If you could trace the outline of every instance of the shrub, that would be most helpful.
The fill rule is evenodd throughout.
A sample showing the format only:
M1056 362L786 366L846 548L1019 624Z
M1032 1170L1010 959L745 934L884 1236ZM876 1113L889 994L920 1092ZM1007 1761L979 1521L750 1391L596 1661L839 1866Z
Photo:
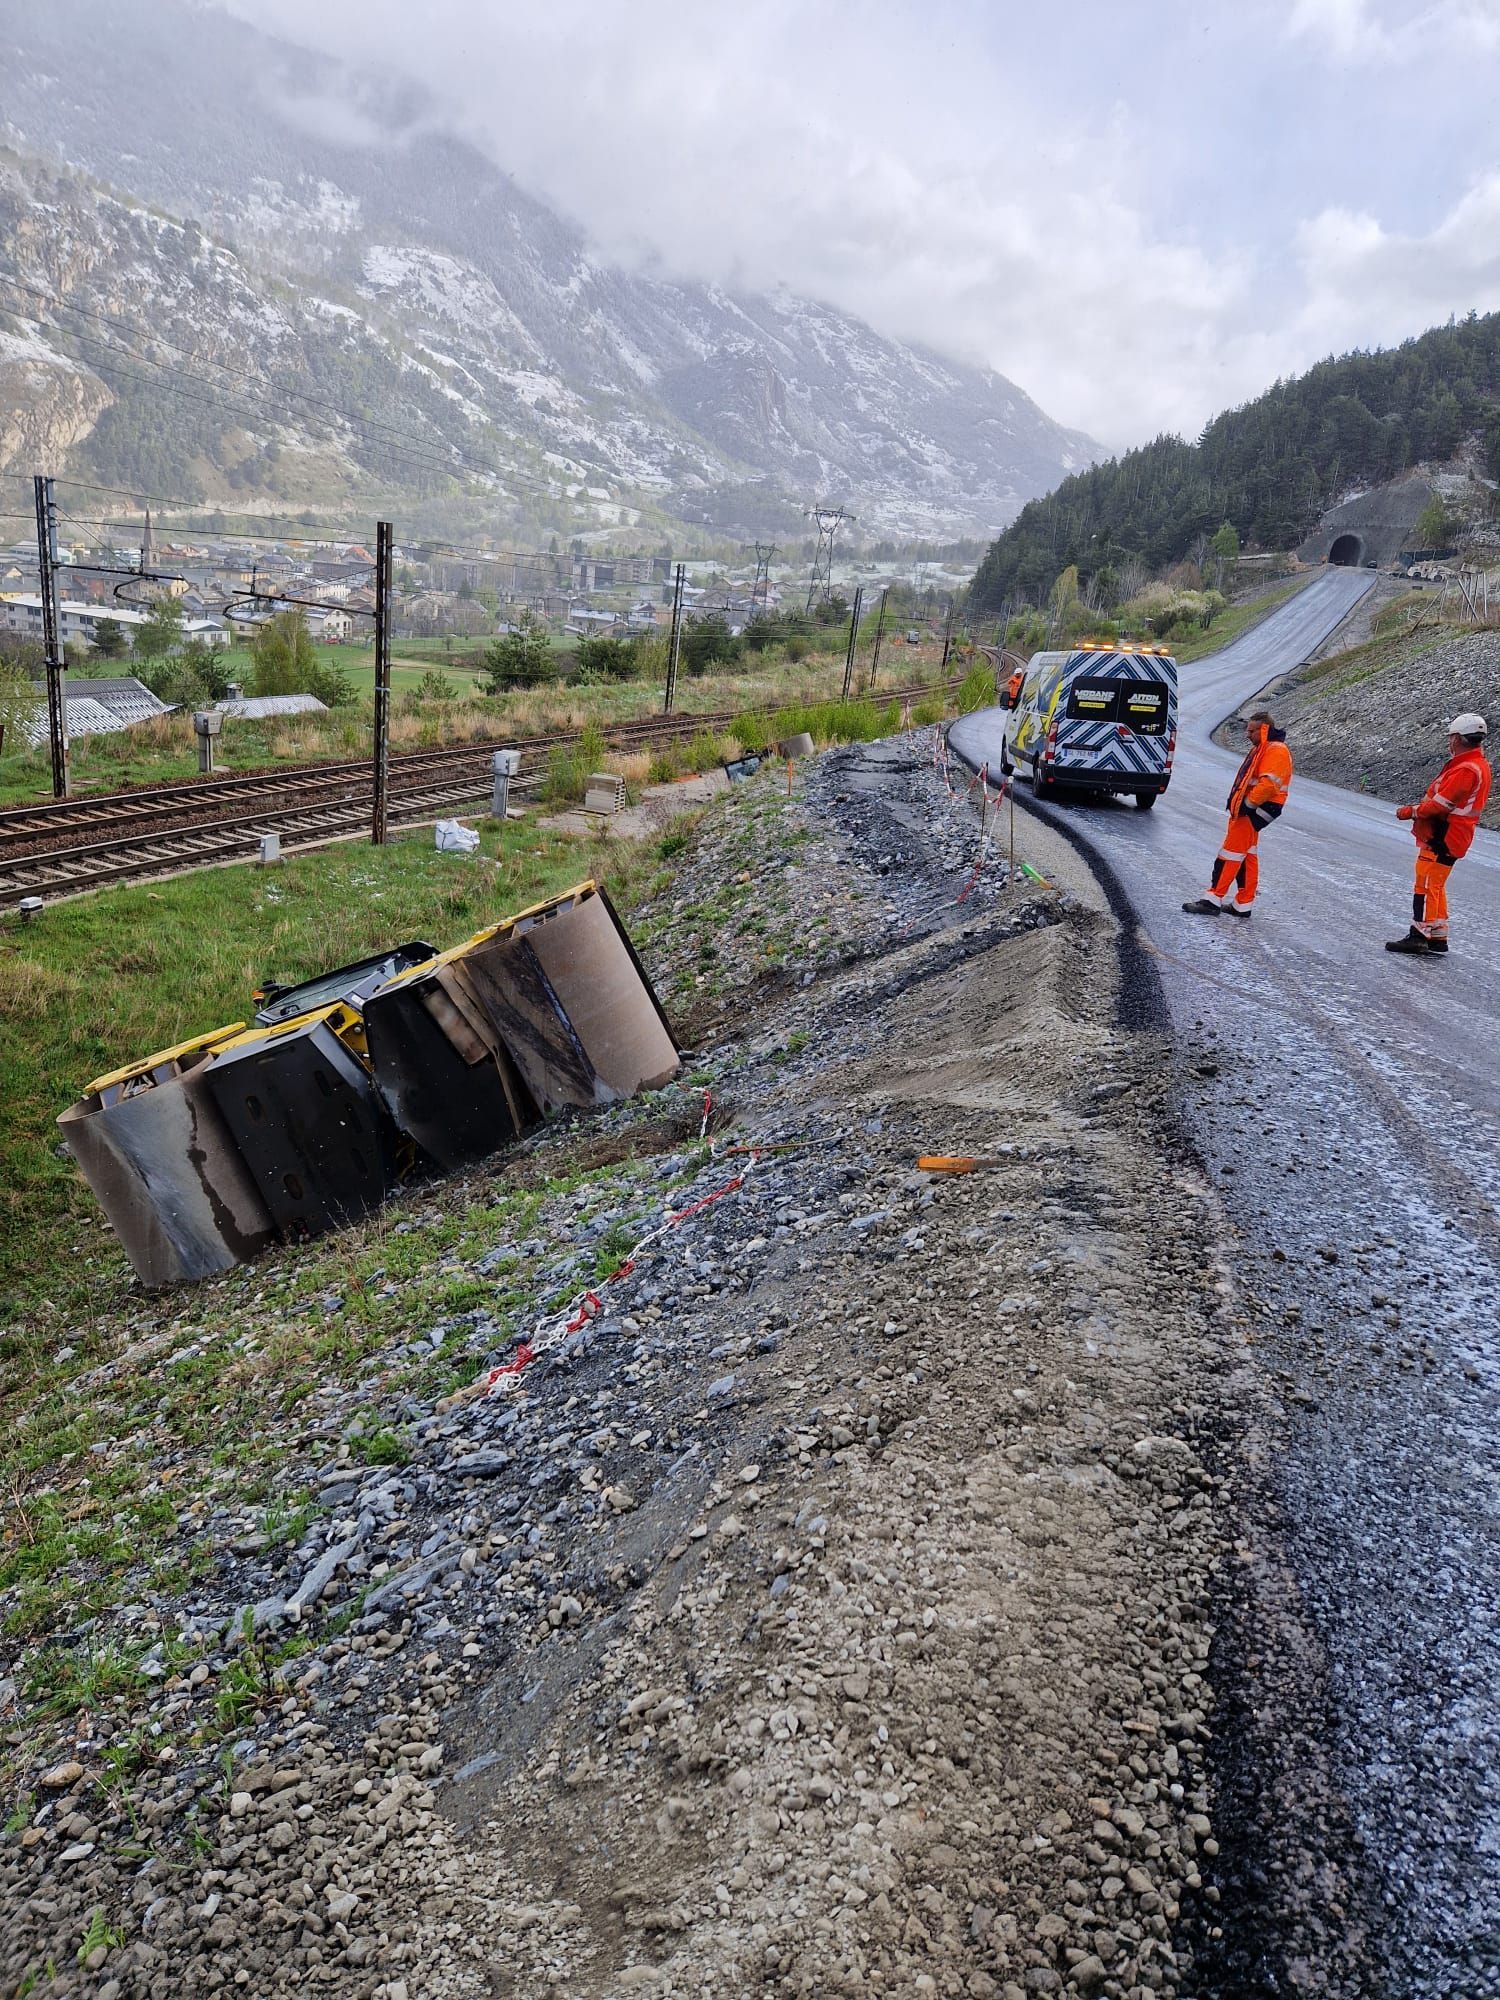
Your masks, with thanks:
M557 678L558 666L545 624L527 608L521 614L513 630L500 636L485 651L486 675L483 684L486 692L496 696L512 688L541 686Z
M684 670L692 677L701 677L712 663L734 664L741 656L741 641L731 633L727 621L719 614L711 614L684 624L680 638L680 657Z
M642 663L638 650L629 640L613 634L590 634L581 638L577 648L577 668L573 677L575 681L596 685L630 680L636 677Z
M769 724L764 716L751 714L740 717L731 725L731 733L745 754L755 755L764 752L769 746L771 739Z
M674 781L684 774L683 752L679 745L666 745L651 754L648 776L651 783L665 783Z
M958 713L964 715L994 704L997 698L997 694L994 674L987 662L983 663L976 662L966 675L958 691L956 704Z

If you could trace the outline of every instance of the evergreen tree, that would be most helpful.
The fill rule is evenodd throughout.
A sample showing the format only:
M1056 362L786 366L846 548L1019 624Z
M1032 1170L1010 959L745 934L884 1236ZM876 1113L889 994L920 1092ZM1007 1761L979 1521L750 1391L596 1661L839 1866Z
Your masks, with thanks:
M482 683L485 692L496 696L513 689L543 685L555 679L559 671L546 625L529 608L522 611L513 630L501 635L485 649L486 673Z
M1167 436L1068 478L1047 497L1027 503L1014 523L989 547L971 589L970 609L982 617L1018 600L1042 604L1059 573L1075 563L1083 586L1102 568L1124 569L1132 560L1158 570L1177 560L1227 522L1241 539L1269 548L1291 548L1311 530L1322 512L1342 491L1396 477L1415 461L1448 458L1469 432L1481 432L1491 473L1500 479L1500 314L1472 315L1384 353L1354 353L1321 362L1294 381L1279 381L1258 399L1212 420L1194 445Z

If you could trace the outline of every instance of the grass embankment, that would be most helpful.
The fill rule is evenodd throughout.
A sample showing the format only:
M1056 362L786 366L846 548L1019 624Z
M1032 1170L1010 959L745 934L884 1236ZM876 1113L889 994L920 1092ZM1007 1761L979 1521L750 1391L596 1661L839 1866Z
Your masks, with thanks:
M129 1273L84 1183L60 1148L54 1118L98 1075L225 1023L249 1018L251 989L264 977L295 980L413 936L442 946L591 872L603 878L624 907L662 858L654 848L553 833L534 825L485 825L481 861L436 853L426 830L399 839L383 850L352 842L293 857L277 872L248 867L215 869L53 903L36 924L7 920L0 934L0 1315L22 1302L45 1322L64 1325L119 1297ZM770 721L746 720L734 736L705 735L656 759L644 776L676 777L805 729L821 743L870 739L902 726L899 705L857 702L788 707ZM589 742L552 778L555 803L577 796L597 758ZM935 722L944 710L936 699L914 707L913 722ZM970 706L985 694L976 675Z
M540 1305L524 1257L477 1278L471 1260L498 1242L524 1243L547 1202L588 1180L607 1203L659 1204L664 1189L649 1160L594 1144L587 1129L542 1176L496 1164L429 1202L420 1189L349 1231L267 1257L208 1286L144 1299L82 1180L58 1149L55 1116L98 1072L249 1012L249 991L265 974L294 979L411 936L443 944L590 873L627 909L652 897L634 928L639 940L695 938L662 998L683 1004L715 969L717 927L730 920L756 932L765 965L805 962L809 936L764 918L748 872L702 908L673 900L674 864L687 844L682 821L649 843L599 843L523 828L486 826L481 858L438 855L421 833L379 850L350 844L294 858L279 872L226 869L54 904L38 923L0 928L0 1396L8 1415L0 1440L0 1641L33 1641L118 1603L180 1594L223 1559L224 1509L254 1509L268 1541L299 1539L312 1497L285 1474L286 1453L332 1390L351 1399L339 1425L356 1461L401 1462L403 1398L434 1399L473 1377L476 1309L507 1334ZM114 1640L31 1661L27 1690L49 1689L60 1713L105 1704L137 1684L137 1660ZM899 711L866 704L829 705L777 718L827 739L872 736L900 722ZM652 1115L673 1145L697 1131L699 1077L687 1076ZM718 802L747 822L782 782L775 770ZM616 1264L625 1244L618 1227L593 1246L599 1276ZM225 1730L238 1722L231 1685L219 1705ZM410 1338L431 1325L442 1341Z
M1441 604L1437 595L1416 591L1392 599L1372 619L1368 639L1316 661L1296 674L1295 688L1315 698L1334 694L1381 674L1395 666L1412 664L1444 644L1485 628L1468 623L1440 623Z
M464 741L505 741L521 736L631 720L661 713L664 691L660 683L630 682L583 688L564 683L493 698L479 694L471 676L454 673L455 700L415 702L414 690L426 668L393 668L392 748L399 752ZM323 714L226 721L216 756L222 769L242 771L367 755L371 746L371 701L363 697L352 706ZM72 745L73 787L78 794L165 783L196 774L197 752L190 714L178 714L118 732L81 738ZM777 708L832 697L842 685L843 661L821 653L798 662L751 657L729 672L680 679L676 704L680 713ZM0 806L51 797L50 770L44 748L0 756ZM881 657L881 678L888 686L934 682L939 676L941 645L930 641L920 647L886 646ZM329 648L330 657L360 659L369 689L369 654L359 648ZM861 685L869 660L862 657Z
M397 840L383 850L350 844L294 858L275 873L239 867L102 893L49 908L42 922L0 930L0 1070L5 1080L0 1149L0 1392L9 1419L0 1444L0 1479L8 1520L0 1545L0 1588L22 1587L5 1629L13 1635L55 1624L63 1589L72 1620L109 1600L110 1579L179 1533L173 1452L271 1480L265 1420L391 1337L390 1312L376 1290L386 1274L423 1275L423 1303L457 1310L446 1252L465 1235L462 1217L437 1233L396 1226L396 1213L244 1273L244 1302L279 1294L287 1331L247 1365L227 1324L211 1339L201 1326L180 1359L172 1330L194 1313L192 1290L148 1305L134 1293L128 1265L81 1178L59 1149L54 1116L99 1072L250 1012L250 989L264 973L294 979L414 936L443 945L592 873L624 903L668 882L673 841L611 847L528 828L486 826L481 858L437 854L427 833ZM142 1428L154 1431L150 1454L88 1447ZM77 1378L108 1362L110 1393L79 1398ZM170 1570L154 1580L168 1591L188 1581L180 1542ZM546 1189L509 1195L519 1229ZM401 1455L396 1437L372 1436L359 1449ZM140 1344L119 1353L119 1326L133 1319ZM301 1533L293 1515L269 1524L274 1532ZM474 1224L495 1227L493 1195ZM92 1597L76 1593L86 1572Z
M1196 638L1176 643L1172 649L1179 665L1191 664L1224 648L1289 601L1311 582L1316 572L1309 572L1226 608L1218 617L1211 628Z

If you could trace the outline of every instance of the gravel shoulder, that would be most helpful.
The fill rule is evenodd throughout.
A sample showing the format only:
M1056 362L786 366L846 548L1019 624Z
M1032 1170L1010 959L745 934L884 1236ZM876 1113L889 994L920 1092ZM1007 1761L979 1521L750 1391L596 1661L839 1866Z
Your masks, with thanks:
M1500 729L1500 631L1457 632L1441 627L1411 634L1380 635L1372 627L1398 588L1384 579L1310 663L1275 681L1263 692L1287 732L1299 774L1397 803L1418 799L1447 757L1446 721L1456 712L1476 709ZM1240 732L1233 718L1215 732L1215 740L1231 750L1240 746ZM1488 808L1484 824L1500 826L1500 799Z
M127 1582L94 1624L7 1641L9 1825L0 1842L0 1976L109 1999L218 1987L373 1996L814 1993L1143 1995L1192 1991L1192 1949L1219 1927L1210 1782L1212 1604L1232 1500L1221 1458L1233 1325L1212 1193L1169 1141L1169 1051L1155 1030L1120 1028L1118 935L1097 894L1006 878L969 805L949 799L927 733L825 755L787 787L771 772L711 808L672 882L632 921L644 958L695 1049L680 1085L547 1134L469 1179L422 1191L380 1224L94 1331L107 1357L79 1385L176 1493L196 1572ZM219 1437L138 1427L152 1381L230 1372L276 1439L271 1488L252 1509L209 1475ZM278 1341L310 1317L349 1335L289 1402L272 1392ZM965 1177L917 1173L921 1152L984 1154L997 1164ZM536 1357L483 1396L471 1386L529 1342ZM1021 852L1047 873L1043 837L1023 828Z

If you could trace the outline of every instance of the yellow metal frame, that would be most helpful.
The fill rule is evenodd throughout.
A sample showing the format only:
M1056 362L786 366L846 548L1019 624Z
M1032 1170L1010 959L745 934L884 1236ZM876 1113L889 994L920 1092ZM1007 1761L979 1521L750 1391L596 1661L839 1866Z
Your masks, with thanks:
M90 1082L84 1094L91 1096L146 1075L158 1067L201 1052L217 1055L258 1042L268 1043L319 1020L325 1020L340 1041L363 1061L369 1060L362 1014L345 1002L338 1001L273 1025L249 1026L243 1021L223 1026L122 1067ZM574 907L586 897L599 892L596 879L590 878L481 930L459 944L393 976L387 987L424 975L496 937L514 932L517 927L562 909Z
M376 991L384 992L399 984L427 975L436 968L450 963L495 938L514 932L516 928L532 919L538 919L561 909L576 907L586 896L599 893L596 880L589 878L570 888L480 930L458 944L434 955L431 959L403 969Z
M96 1079L86 1086L84 1095L93 1095L146 1074L160 1065L203 1051L216 1050L217 1045L242 1033L247 1025L243 1022L235 1022L183 1042L127 1065Z

